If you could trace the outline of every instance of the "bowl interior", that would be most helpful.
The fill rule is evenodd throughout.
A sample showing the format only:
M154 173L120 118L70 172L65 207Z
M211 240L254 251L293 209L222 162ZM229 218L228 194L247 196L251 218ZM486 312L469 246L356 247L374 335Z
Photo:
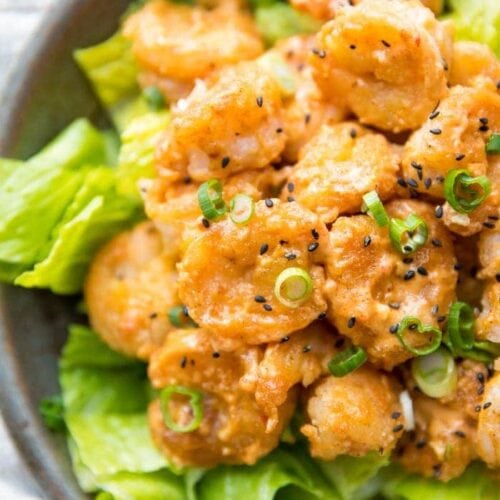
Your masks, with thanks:
M85 116L97 124L105 122L104 115L83 76L72 60L72 51L77 48L92 45L106 38L117 28L120 16L129 4L127 0L67 0L57 3L47 14L8 78L6 88L2 90L0 112L0 155L25 159L38 150L75 118ZM66 327L75 317L75 304L78 298L63 298L41 291L31 291L3 285L0 290L0 404L5 420L24 459L39 483L43 494L50 499L70 499L87 498L78 487L72 474L64 437L52 434L43 427L37 409L41 398L58 392L57 373L57 360L66 336Z

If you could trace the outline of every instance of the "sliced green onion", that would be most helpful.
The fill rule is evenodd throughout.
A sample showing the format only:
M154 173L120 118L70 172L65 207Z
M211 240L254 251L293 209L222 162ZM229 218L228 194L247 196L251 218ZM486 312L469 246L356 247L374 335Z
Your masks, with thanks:
M454 349L469 350L473 348L474 344L474 313L472 307L463 302L454 302L449 310L447 331Z
M430 325L422 325L421 321L417 318L408 316L402 319L396 332L397 337L403 346L414 355L421 356L429 354L438 349L442 339L442 331ZM408 330L416 332L420 334L430 336L429 342L423 347L416 346L408 342L405 334Z
M483 363L487 365L494 361L496 358L500 357L500 344L487 341L483 341L475 342L470 350L464 350L453 346L448 336L446 340L446 344L456 358L457 357L466 358Z
M249 196L245 194L237 194L231 199L230 204L230 217L233 222L240 225L246 224L250 220L253 215L254 211L254 203L253 199Z
M441 348L430 354L416 358L412 362L412 374L419 388L428 396L435 398L443 397L453 393L457 385L457 368L453 358L449 351L445 348Z
M180 328L196 328L197 326L196 324L190 317L186 312L186 307L178 305L180 306L175 306L169 309L168 314L168 318L173 327Z
M426 222L420 217L414 214L410 214L405 220L394 218L390 220L389 229L389 236L394 247L400 252L404 254L410 254L422 247L426 243L428 236L428 228Z
M487 154L500 154L500 134L496 133L493 133L490 137L486 145L486 150Z
M367 361L367 355L364 349L357 346L352 346L341 352L332 358L328 364L328 368L332 375L336 377L342 377L354 371Z
M370 213L380 227L386 227L389 223L389 218L381 201L376 191L371 191L363 196L363 202L362 211Z
M59 432L64 431L66 427L64 417L64 405L61 395L54 395L42 399L39 405L39 412L47 428L55 432Z
M298 267L291 267L282 271L275 281L274 293L278 300L284 305L291 308L297 307L306 301L311 296L313 289L313 281L309 273L303 269Z
M445 179L444 188L445 198L455 211L462 213L470 213L479 207L487 197L491 190L491 181L485 176L471 177L467 170L456 169L449 171Z
M198 429L203 419L203 396L200 391L179 385L172 385L163 389L160 394L160 404L164 422L167 427L175 432L184 433L191 432ZM169 407L170 402L174 394L188 397L192 413L192 417L191 421L184 425L179 424L172 419Z
M200 208L205 218L209 220L213 220L223 216L226 212L227 208L222 196L222 185L220 181L216 179L212 179L200 185L198 192L198 199Z
M158 87L154 86L150 86L143 89L142 93L145 100L149 108L154 111L160 111L166 107L166 103L165 98L161 91Z

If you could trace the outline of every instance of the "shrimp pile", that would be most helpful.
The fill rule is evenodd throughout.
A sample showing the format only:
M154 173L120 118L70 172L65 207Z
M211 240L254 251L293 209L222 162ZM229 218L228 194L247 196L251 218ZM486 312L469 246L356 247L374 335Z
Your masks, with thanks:
M146 361L155 395L148 410L152 435L160 451L176 466L212 467L218 464L253 464L278 446L292 419L300 421L295 438L306 440L313 457L329 461L342 454L360 457L373 452L390 456L411 472L447 481L460 475L472 460L481 460L491 469L500 469L500 257L500 152L494 142L500 140L500 62L485 45L454 40L452 24L435 18L442 8L441 1L395 0L292 0L292 5L324 23L316 34L291 36L266 49L249 7L233 0L188 5L152 0L130 15L123 26L140 71L139 85L158 88L170 104L172 119L159 140L155 155L156 177L140 183L148 220L109 241L94 258L84 287L91 325L113 349ZM445 381L427 381L426 365L447 362Z

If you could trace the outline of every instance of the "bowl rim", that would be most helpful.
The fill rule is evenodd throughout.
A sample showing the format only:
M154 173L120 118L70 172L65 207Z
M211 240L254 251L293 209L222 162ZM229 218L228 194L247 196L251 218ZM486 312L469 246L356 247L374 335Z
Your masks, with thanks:
M37 493L46 499L58 499L75 498L76 491L70 484L61 484L61 472L51 450L47 433L40 421L39 415L31 408L25 381L23 374L23 368L16 358L11 332L9 330L5 296L8 292L9 286L1 286L0 291L0 343L2 350L0 368L0 410L6 426L23 462L37 486ZM8 70L0 97L0 156L10 156L20 133L20 120L29 105L30 95L35 85L35 80L30 77L43 67L45 55L56 48L58 40L63 37L63 33L57 29L65 19L75 15L75 10L85 3L78 0L65 0L61 2L54 2L41 15L35 28L24 42L16 56L23 64L13 64Z

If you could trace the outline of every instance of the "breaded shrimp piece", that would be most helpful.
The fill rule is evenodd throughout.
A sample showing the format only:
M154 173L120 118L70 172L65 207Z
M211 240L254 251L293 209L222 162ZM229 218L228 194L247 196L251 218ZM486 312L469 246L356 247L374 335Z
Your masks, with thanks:
M188 176L194 180L202 182L213 177L222 178L244 170L263 168L278 158L285 145L285 137L283 133L282 105L280 88L275 78L255 63L243 63L226 69L207 87L201 80L187 99L179 102L173 113L172 120L164 136L160 141L156 156L158 176L178 181Z
M114 349L127 355L147 360L154 349L161 345L165 337L172 328L168 319L169 308L178 304L175 265L168 253L157 230L151 222L144 222L134 228L115 237L101 249L92 262L84 287L85 298L91 325L107 344Z
M489 467L496 468L500 467L500 372L496 372L494 376L486 383L482 401L482 408L479 414L479 419L477 433L477 450L481 459L486 462Z
M262 348L253 347L233 352L223 352L214 347L211 333L203 329L177 330L170 334L162 348L154 353L149 368L149 376L154 387L160 389L172 385L179 385L200 391L203 396L203 419L199 428L191 432L178 433L165 426L159 401L153 402L149 410L150 424L155 442L169 460L179 466L195 466L210 467L221 463L232 464L252 464L278 446L280 434L286 426L294 410L296 395L292 390L279 407L279 421L273 430L266 431L267 417L257 404L253 393L241 388L240 379L257 364L262 355ZM189 405L179 397L170 406L170 413L175 421L186 423L191 419Z
M328 98L345 105L357 115L362 123L376 126L382 129L395 132L417 128L423 123L438 101L447 94L446 62L451 57L451 33L448 25L437 21L431 11L423 7L418 1L365 0L357 6L341 11L337 17L323 26L316 38L316 49L310 59L315 71L314 76L321 90Z
M495 86L500 79L500 62L490 48L486 45L481 43L470 41L456 41L453 46L453 62L451 66L450 79L451 85L474 86L490 85Z
M488 340L492 342L500 343L500 283L496 280L487 280L483 293L481 304L482 310L476 321L476 331L477 337L483 340Z
M229 218L213 223L190 243L179 266L179 295L188 307L191 317L200 325L210 330L214 338L229 345L243 342L251 345L280 340L284 336L308 326L320 313L326 311L326 303L323 297L324 271L320 265L328 251L328 237L326 229L315 214L295 203L282 203L275 199L255 203L255 212L245 227L234 224ZM291 267L303 269L311 276L313 289L311 295L295 307L289 307L281 303L274 294L275 281L282 271Z
M319 132L303 149L300 160L292 170L289 180L294 186L293 196L300 204L317 213L321 220L326 223L331 223L341 214L360 212L363 195L375 189L383 201L395 191L398 168L398 157L385 137L381 134L374 133L352 122L344 122L333 126L323 126Z
M452 241L446 230L435 217L431 206L423 202L408 200L396 200L387 205L388 215L404 219L412 213L419 215L427 223L429 234L427 243L408 258L399 253L391 244L387 228L380 228L369 215L338 218L330 230L330 249L327 261L327 280L325 291L329 304L328 316L339 332L366 349L370 360L375 364L389 370L413 356L392 333L404 316L418 317L424 325L439 326L438 319L441 314L445 313L454 299L457 274L454 268L455 260Z
M273 64L273 59L278 57L289 70L293 87L291 95L285 96L283 107L284 131L286 135L286 144L282 156L284 160L290 163L295 163L299 156L299 151L311 138L321 126L326 123L330 124L340 122L345 116L345 110L331 102L324 99L312 75L312 69L308 62L309 55L314 45L314 36L294 36L278 42L274 48L266 53L262 58L264 60L270 57L269 62Z
M498 276L500 273L500 224L492 219L492 222L496 222L494 228L482 232L479 237L478 249L479 251L479 260L481 265L481 269L478 276L482 279L487 279L489 278L498 280Z
M305 410L307 422L300 430L309 439L311 456L325 460L332 460L342 454L362 456L373 450L383 454L391 451L402 434L404 421L401 415L401 409L398 397L398 385L390 375L379 372L372 367L365 365L346 376L339 378L331 376L324 377L309 390L306 397Z
M494 232L497 222L500 218L500 157L494 155L489 159L487 167L486 174L491 184L491 191L489 195L477 209L468 214L458 213L447 201L443 207L443 221L448 228L453 232L462 236L470 236L482 232Z
M263 43L250 14L240 9L237 2L227 1L212 9L183 5L162 0L153 0L129 17L124 26L124 35L132 41L132 49L136 59L145 72L144 83L151 83L152 75L157 78L169 97L175 98L182 94L178 88L190 89L197 78L204 78L215 70L241 61L255 58L263 52Z
M308 387L322 375L328 373L327 365L337 350L334 344L341 339L332 327L323 322L316 322L299 332L295 333L289 337L284 337L280 342L269 344L266 349L262 360L258 366L255 381L254 392L258 404L270 418L268 422L268 428L272 428L279 424L279 407L287 400L289 390L299 383L303 387Z
M485 146L492 132L500 129L500 95L487 88L480 87L474 88L456 86L451 89L449 95L440 103L424 125L412 135L405 145L403 156L402 169L405 179L416 184L416 190L439 199L444 199L443 180L451 169L467 169L473 176L486 175L488 167L488 157L485 150ZM417 175L420 170L422 179Z

